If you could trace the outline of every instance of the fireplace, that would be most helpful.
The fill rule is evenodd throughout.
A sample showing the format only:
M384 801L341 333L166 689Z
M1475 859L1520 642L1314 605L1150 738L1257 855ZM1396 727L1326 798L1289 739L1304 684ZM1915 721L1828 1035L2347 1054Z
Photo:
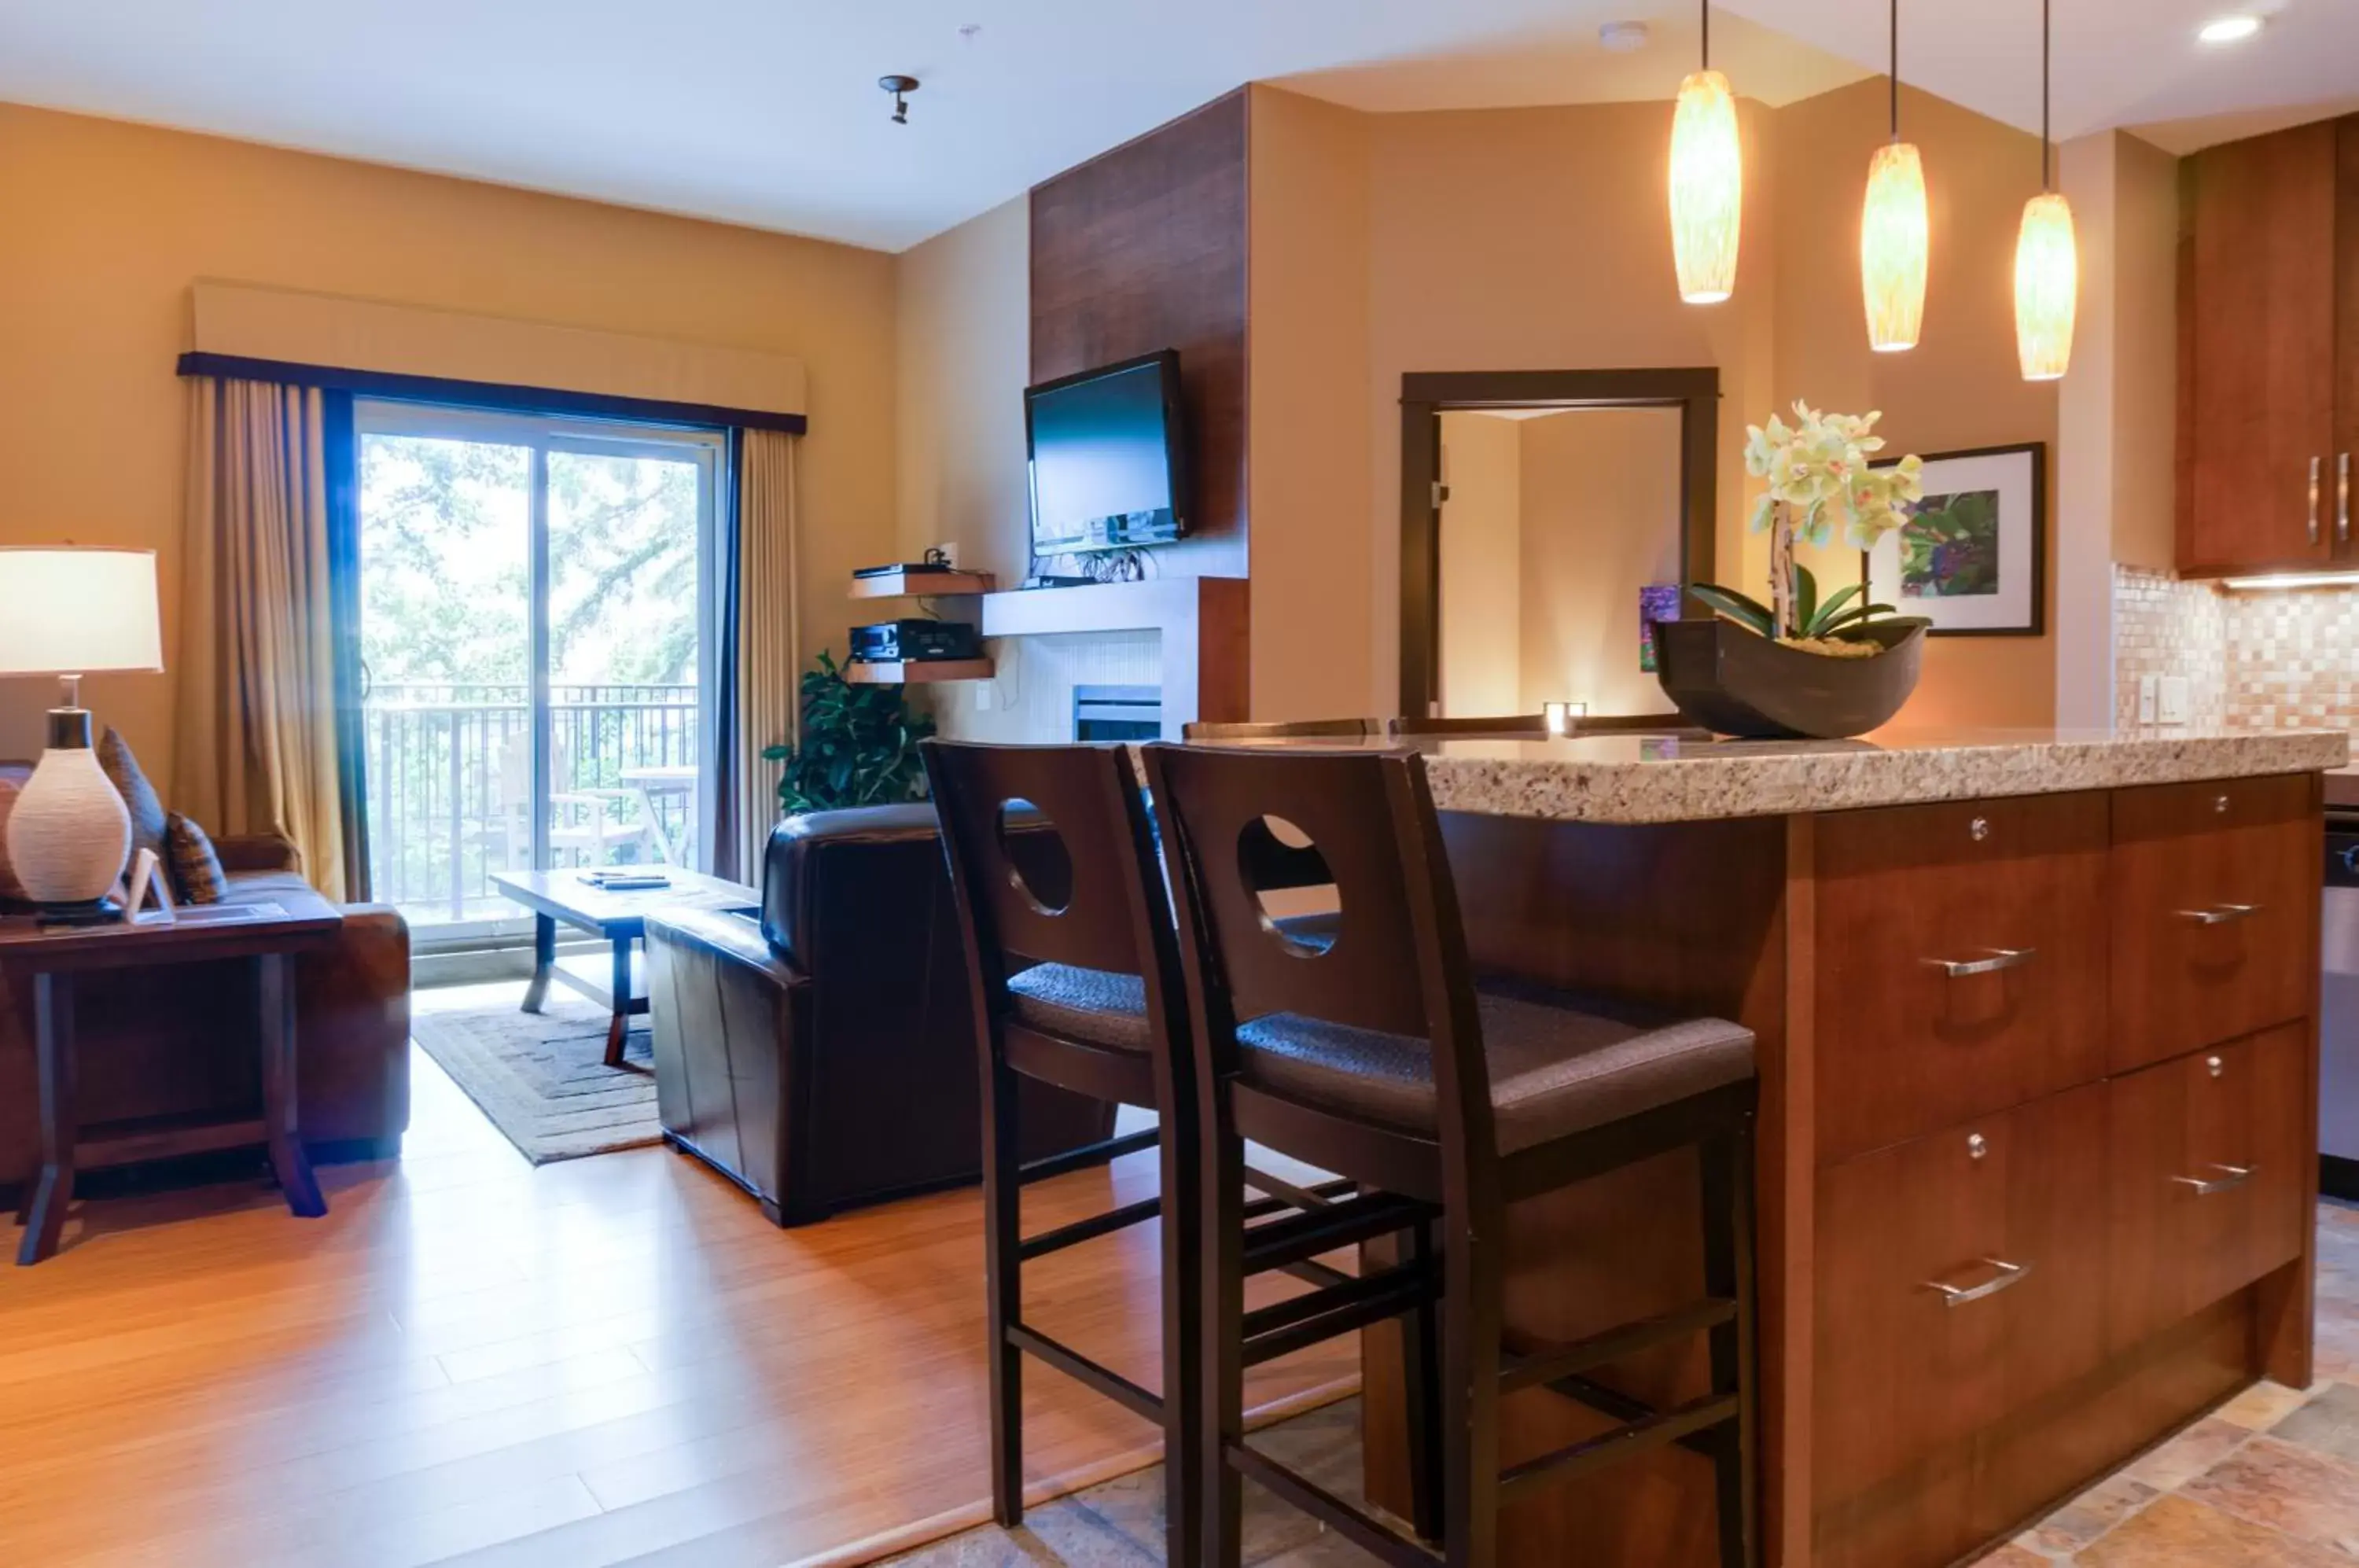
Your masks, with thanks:
M1162 694L1159 687L1127 685L1076 685L1072 690L1072 735L1077 742L1149 741L1160 738L1162 732Z

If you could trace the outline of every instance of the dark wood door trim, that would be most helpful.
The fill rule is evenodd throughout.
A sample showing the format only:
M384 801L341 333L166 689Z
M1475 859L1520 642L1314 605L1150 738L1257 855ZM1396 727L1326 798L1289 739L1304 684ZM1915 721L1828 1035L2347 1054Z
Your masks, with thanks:
M1422 716L1438 692L1440 616L1439 530L1435 487L1440 476L1439 417L1447 411L1505 408L1568 408L1670 407L1681 410L1681 583L1709 581L1715 572L1717 417L1720 389L1717 367L1633 368L1589 370L1408 373L1402 376L1399 689L1400 711L1404 716Z

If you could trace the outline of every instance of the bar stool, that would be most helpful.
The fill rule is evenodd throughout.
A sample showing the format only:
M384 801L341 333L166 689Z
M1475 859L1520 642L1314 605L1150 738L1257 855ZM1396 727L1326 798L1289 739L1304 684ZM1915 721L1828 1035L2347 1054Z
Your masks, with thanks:
M1166 1454L1168 1562L1200 1562L1201 1486L1197 1135L1194 1079L1184 1056L1175 1062L1169 1042L1188 1040L1173 929L1147 814L1128 754L1122 746L989 746L928 740L922 745L964 937L982 1068L994 1516L1006 1528L1022 1519L1021 1357L1032 1355L1164 1429ZM1161 1215L1163 1389L1158 1395L1032 1327L1021 1316L1021 1264L1156 1216ZM1159 1127L1019 1167L1017 1074L1158 1113ZM1150 1148L1160 1149L1160 1193L1027 1238L1018 1233L1020 1187Z
M1239 1563L1239 1475L1249 1475L1385 1561L1406 1567L1490 1568L1500 1505L1530 1490L1675 1441L1705 1452L1713 1463L1722 1563L1739 1568L1756 1562L1751 1181L1755 1087L1754 1037L1732 1022L1577 1008L1560 994L1476 988L1423 761L1412 753L1218 749L1156 744L1144 752L1180 922L1181 973L1195 1029L1203 1197L1205 1558L1218 1568ZM1674 1149L1697 1149L1703 1171L1704 1298L1571 1344L1505 1345L1501 1241L1507 1204ZM1410 1303L1439 1291L1439 1350L1409 1343L1408 1377L1414 1523L1439 1553L1246 1445L1241 1420L1243 1370L1322 1323L1358 1327L1341 1308L1377 1299ZM1430 1218L1402 1263L1273 1307L1245 1312L1241 1284L1270 1226L1247 1226L1234 1196L1245 1138L1363 1182L1365 1202L1416 1202ZM1342 897L1339 916L1324 947L1294 942L1269 918L1254 877L1259 845L1283 824L1322 855ZM1504 1394L1542 1387L1582 1401L1623 1423L1594 1438L1502 1468L1497 1409ZM1709 1336L1710 1391L1676 1409L1656 1410L1582 1376L1606 1362L1700 1334ZM1438 1354L1440 1371L1428 1398L1416 1364Z

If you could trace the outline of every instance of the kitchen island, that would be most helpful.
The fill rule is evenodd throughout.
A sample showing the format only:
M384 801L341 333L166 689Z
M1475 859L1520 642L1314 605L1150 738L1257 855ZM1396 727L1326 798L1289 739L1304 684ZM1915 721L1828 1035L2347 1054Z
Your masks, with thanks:
M2310 1382L2322 771L2350 761L2342 733L1882 735L1875 743L1711 743L1643 736L1424 743L1474 961L1481 971L1740 1020L1757 1033L1762 1089L1759 1260L1764 1563L1848 1568L1926 1568L1971 1556L2256 1378ZM1509 1345L1561 1343L1692 1297L1701 1286L1692 1155L1677 1155L1519 1206L1510 1220ZM1715 1564L1708 1463L1676 1446L1522 1501L1502 1521L1503 1561L1535 1564ZM1701 1345L1643 1356L1504 1403L1503 1458L1510 1463L1702 1391ZM1408 1512L1397 1339L1389 1328L1366 1335L1367 1484L1375 1501Z

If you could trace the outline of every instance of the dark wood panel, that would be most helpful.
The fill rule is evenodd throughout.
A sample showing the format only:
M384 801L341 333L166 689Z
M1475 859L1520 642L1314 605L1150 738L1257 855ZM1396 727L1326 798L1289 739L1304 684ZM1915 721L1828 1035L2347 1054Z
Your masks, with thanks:
M2335 376L2336 125L2321 122L2207 149L2192 158L2185 192L2190 248L2180 307L2188 321L2181 394L2190 403L2181 428L2193 444L2186 472L2190 492L2180 510L2179 565L2190 572L2316 564L2331 556ZM2315 460L2324 483L2317 537L2310 532L2309 474Z
M2094 792L1904 807L1832 814L1823 819L1818 843L1820 1011L1844 1020L1819 1046L1817 1083L1819 1156L1824 1164L2100 1077L2105 1070L2104 976L2108 958L2104 898L2108 828L2107 797ZM2005 963L2013 966L1953 976L1940 963Z
M2319 966L2315 931L2321 823L2315 775L2287 775L2121 790L2114 796L2110 886L2112 904L2111 1066L2125 1072L2309 1014Z
M1246 218L1248 190L1245 93L1240 90L1034 188L1030 201L1031 376L1036 383L1167 348L1179 350L1193 467L1196 539L1233 541L1242 552L1246 526ZM1243 553L1223 572L1244 575Z

